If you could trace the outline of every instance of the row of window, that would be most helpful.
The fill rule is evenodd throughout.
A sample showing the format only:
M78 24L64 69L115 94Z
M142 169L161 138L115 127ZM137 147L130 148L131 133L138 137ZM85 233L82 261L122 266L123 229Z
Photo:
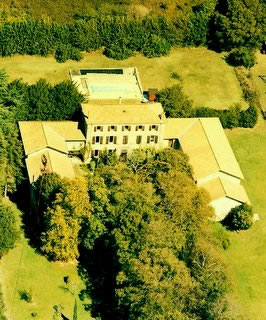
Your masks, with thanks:
M117 144L117 136L107 136L105 139L105 144ZM95 136L93 137L92 138L92 144L103 144L104 142L104 137L102 136ZM152 135L151 136L147 136L147 141L146 139L147 144L152 143L158 143L158 136ZM122 139L122 144L128 144L128 136L123 136ZM142 142L142 136L137 136L136 139L136 144L141 144Z
M104 151L102 150L94 150L91 152L91 156L93 157L97 157L101 155ZM127 157L127 150L122 150L120 154L120 157ZM114 149L110 149L112 150L107 150L107 151L109 154L117 151Z
M122 131L132 131L130 130L134 128L134 126L127 125L123 125L122 127ZM145 125L139 125L135 126L135 131L144 131L145 129ZM114 125L111 125L107 127L108 132L109 131L117 131L118 126ZM104 128L104 126L98 125L99 126L94 126L94 132L100 131L102 132ZM159 127L158 125L149 125L149 131L153 131L152 130L158 131Z

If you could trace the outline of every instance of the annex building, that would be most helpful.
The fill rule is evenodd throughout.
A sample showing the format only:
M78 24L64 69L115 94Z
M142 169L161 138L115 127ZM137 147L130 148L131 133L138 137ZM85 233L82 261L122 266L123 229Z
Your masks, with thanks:
M241 182L244 178L240 168L218 118L166 118L161 104L150 100L144 95L136 68L125 68L123 69L87 69L75 71L70 71L70 77L76 84L78 89L86 98L87 102L82 105L82 118L79 123L71 121L36 121L18 122L24 147L26 164L30 183L34 182L43 172L45 163L46 170L56 172L64 177L75 177L78 173L79 160L72 155L77 151L85 147L89 150L88 160L92 157L98 157L102 151L115 152L119 155L127 156L136 148L154 148L158 149L172 147L179 148L188 155L194 172L195 183L204 188L209 192L211 199L211 204L215 209L217 221L223 219L232 207L250 201Z

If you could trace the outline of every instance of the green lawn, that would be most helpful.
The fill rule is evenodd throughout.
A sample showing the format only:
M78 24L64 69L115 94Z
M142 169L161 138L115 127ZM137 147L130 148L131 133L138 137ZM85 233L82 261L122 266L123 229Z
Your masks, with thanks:
M254 212L259 214L261 220L255 223L250 230L231 234L232 244L230 248L226 253L226 258L230 265L235 281L241 304L252 320L257 320L266 319L266 223L266 187L265 183L266 179L266 122L261 119L258 124L254 129L236 129L226 132L245 177L245 186L251 201L254 208Z
M19 243L16 248L12 250L9 254L1 259L0 264L0 273L2 289L4 294L7 312L6 313L8 320L26 320L30 319L51 320L53 317L53 306L61 304L64 308L63 313L72 320L74 300L73 295L66 290L66 286L63 280L63 276L69 276L73 281L76 293L79 293L84 286L77 273L76 265L72 264L54 263L48 262L43 256L36 254L32 248L27 243L24 237ZM78 320L87 320L92 319L89 313L85 311L81 301L78 298ZM33 295L33 303L28 303L20 298L19 291L23 290L32 291ZM31 312L37 312L38 317L32 317Z
M84 59L79 62L71 61L61 64L56 62L52 56L47 58L35 56L17 56L4 58L0 58L0 68L5 68L10 76L10 80L21 78L29 83L33 83L40 78L44 78L53 83L67 79L69 69L105 67L118 67L137 66L144 91L150 88L162 88L166 86L170 86L179 82L170 77L172 72L177 72L184 78L184 89L187 95L194 101L196 105L220 108L226 108L235 103L240 102L244 105L246 104L242 99L242 94L240 86L232 68L225 63L223 56L205 48L180 48L172 50L168 56L150 59L139 54L126 60L118 61L105 57L99 52L85 54Z

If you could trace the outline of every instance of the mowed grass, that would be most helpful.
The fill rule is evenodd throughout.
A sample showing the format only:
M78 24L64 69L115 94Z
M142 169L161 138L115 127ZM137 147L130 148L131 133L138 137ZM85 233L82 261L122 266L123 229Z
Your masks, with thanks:
M204 106L223 109L239 102L246 106L242 98L242 92L238 81L236 78L233 68L227 65L224 60L224 56L204 48L178 48L172 50L168 56L150 59L138 54L134 57L121 61L114 60L103 56L101 52L86 53L80 62L68 61L62 64L56 62L52 56L46 58L35 56L16 56L4 58L0 58L0 68L5 68L9 75L11 80L20 78L29 83L35 83L39 78L44 78L51 83L55 83L64 80L69 79L69 70L73 69L88 68L137 67L140 75L140 79L144 90L151 88L157 88L161 89L167 86L179 83L179 81L171 78L171 73L176 72L182 76L185 93L193 100L195 105L200 106Z
M235 282L240 301L244 309L252 320L257 320L266 319L266 222L266 123L261 118L258 124L254 129L236 129L226 132L242 170L245 177L245 186L251 201L254 208L254 212L259 214L261 220L255 223L249 231L241 231L239 234L235 233L231 233L232 244L226 253L226 258L229 263Z
M22 238L16 248L11 251L8 255L3 257L0 262L0 270L1 284L7 310L6 315L8 320L25 320L31 319L52 320L54 311L52 306L61 304L63 307L63 314L72 320L73 315L74 299L73 295L66 290L66 285L63 280L63 276L68 276L72 279L76 293L77 294L84 288L83 284L77 273L76 265L72 264L55 263L49 262L42 256L36 253L27 243L26 239ZM82 304L87 302L81 302L77 296L78 308L78 320L87 320L92 319L89 313L85 311ZM21 300L19 291L31 291L33 296L33 302L31 303ZM33 318L31 314L35 312L39 315Z

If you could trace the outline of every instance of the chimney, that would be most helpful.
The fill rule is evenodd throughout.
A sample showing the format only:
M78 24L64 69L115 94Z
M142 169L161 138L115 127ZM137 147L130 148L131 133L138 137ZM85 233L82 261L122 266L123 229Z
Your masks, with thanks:
M156 88L149 88L148 91L148 97L150 102L154 102L156 99L156 94L158 93L158 89Z

